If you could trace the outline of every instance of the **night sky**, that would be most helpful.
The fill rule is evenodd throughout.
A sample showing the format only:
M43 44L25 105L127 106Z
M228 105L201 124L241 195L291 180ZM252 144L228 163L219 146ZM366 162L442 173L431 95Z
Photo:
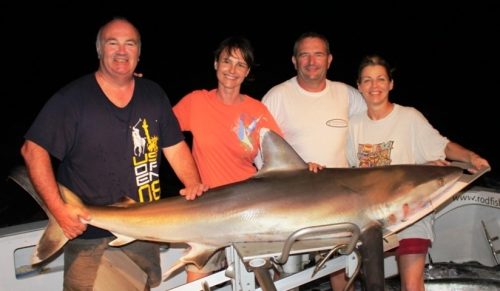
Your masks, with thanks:
M439 8L420 2L418 7L407 3L405 8L375 2L371 5L343 6L333 3L334 9L327 9L326 4L306 3L300 6L286 7L296 12L274 11L245 2L237 5L252 5L242 9L213 2L211 7L191 7L177 10L137 4L133 7L110 9L95 5L72 7L35 7L3 11L1 20L3 63L2 94L2 126L4 133L1 143L2 177L6 177L11 168L22 163L19 150L23 140L23 135L47 99L60 88L76 78L94 71L98 65L95 49L95 39L98 28L113 16L125 16L138 27L142 35L142 54L138 70L164 87L173 105L188 92L196 89L216 87L216 82L213 67L213 51L222 39L231 35L244 35L254 44L258 67L253 69L254 81L243 86L243 92L259 99L274 85L294 76L295 72L290 59L295 38L305 31L316 31L324 34L329 38L334 59L329 72L329 79L355 84L358 63L365 54L380 53L396 68L395 87L390 98L396 103L415 107L423 113L441 134L475 151L489 160L494 170L486 175L488 182L500 180L497 168L500 164L497 137L500 116L494 103L498 103L499 66L500 46L496 44L500 35L499 12L492 7L475 3L471 6ZM53 11L44 14L38 11Z

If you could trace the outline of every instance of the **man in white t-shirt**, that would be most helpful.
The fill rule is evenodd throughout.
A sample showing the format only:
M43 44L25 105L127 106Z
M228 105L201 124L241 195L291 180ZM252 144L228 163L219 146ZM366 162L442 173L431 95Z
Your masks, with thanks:
M293 52L292 61L297 71L297 76L275 86L263 97L262 101L268 108L283 132L285 140L294 148L304 161L317 163L327 167L347 167L346 149L348 129L348 123L350 116L366 110L366 105L360 93L352 87L344 83L327 80L327 72L333 59L328 41L325 36L312 32L302 34L296 41ZM341 279L340 286L345 286L344 276L335 276ZM334 288L336 284L332 283L332 289L339 290Z

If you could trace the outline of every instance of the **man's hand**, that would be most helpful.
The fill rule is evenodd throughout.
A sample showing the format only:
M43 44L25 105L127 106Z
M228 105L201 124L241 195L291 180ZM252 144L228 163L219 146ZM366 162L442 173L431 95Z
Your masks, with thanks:
M69 239L74 239L80 235L86 230L87 226L86 222L91 219L86 209L75 206L68 204L64 204L64 206L56 211L53 212L54 217L61 228L65 236Z

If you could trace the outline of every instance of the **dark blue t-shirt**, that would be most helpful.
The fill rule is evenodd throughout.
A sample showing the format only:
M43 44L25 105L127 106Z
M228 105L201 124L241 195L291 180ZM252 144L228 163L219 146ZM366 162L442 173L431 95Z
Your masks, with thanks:
M99 86L93 73L72 82L54 95L45 105L24 137L40 145L61 162L57 171L57 180L80 197L86 205L107 205L119 202L125 195L139 202L149 202L160 198L159 168L162 154L160 149L176 144L184 139L165 92L158 84L144 78L136 78L133 96L127 107L120 108L111 103ZM110 233L97 233L90 225L83 238L101 237Z

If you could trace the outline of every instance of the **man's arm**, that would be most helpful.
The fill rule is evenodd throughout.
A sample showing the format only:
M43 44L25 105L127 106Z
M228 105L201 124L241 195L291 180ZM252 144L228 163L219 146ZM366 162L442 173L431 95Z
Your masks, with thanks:
M53 171L49 153L44 148L29 140L26 140L21 149L21 154L23 157L31 180L35 189L45 203L50 212L54 217L68 239L72 239L80 235L86 228L86 224L81 222L80 217L86 220L91 219L85 209L67 204L62 199L56 179Z
M201 196L204 192L208 190L207 186L202 184L196 165L189 148L189 147L184 140L174 145L162 149L167 160L178 177L186 188L180 190L180 194L188 200L194 200L197 196Z
M347 85L348 90L349 102L349 108L348 110L349 116L352 116L365 111L367 110L367 106L363 96L362 95L358 90L351 86Z

